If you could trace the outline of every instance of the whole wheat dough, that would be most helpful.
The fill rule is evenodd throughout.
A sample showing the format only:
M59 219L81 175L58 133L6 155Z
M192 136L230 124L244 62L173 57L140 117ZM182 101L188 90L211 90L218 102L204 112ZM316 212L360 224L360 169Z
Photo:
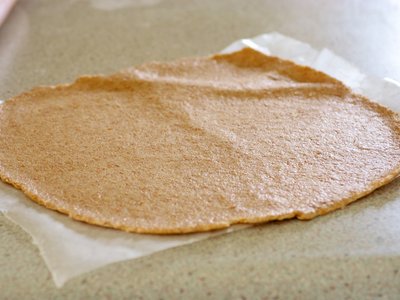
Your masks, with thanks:
M309 219L344 206L394 179L400 173L400 121L395 113L352 92L338 81L320 72L274 57L265 56L249 48L232 54L182 60L170 63L151 63L129 69L110 76L84 76L71 84L37 88L10 99L0 106L0 178L20 189L32 199L48 208L67 214L72 218L90 223L134 232L165 234L195 232L223 228L235 223L256 223L290 218Z

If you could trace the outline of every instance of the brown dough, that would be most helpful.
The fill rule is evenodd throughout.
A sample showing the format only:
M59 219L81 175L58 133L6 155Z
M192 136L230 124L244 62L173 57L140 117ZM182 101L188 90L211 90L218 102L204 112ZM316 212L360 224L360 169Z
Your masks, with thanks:
M150 63L108 76L84 76L72 84L37 88L10 99L0 106L0 175L2 179L20 189L32 199L48 208L67 214L72 218L90 223L134 232L163 234L197 232L221 228L238 223L256 223L290 218L309 219L344 206L394 179L400 173L400 121L395 113L352 92L338 81L320 72L274 57L265 56L249 48L232 54L182 60L170 63Z

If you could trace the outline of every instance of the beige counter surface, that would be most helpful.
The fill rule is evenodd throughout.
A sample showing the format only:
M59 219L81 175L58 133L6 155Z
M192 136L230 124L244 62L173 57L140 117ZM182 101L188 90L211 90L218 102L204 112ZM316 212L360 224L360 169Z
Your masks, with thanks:
M56 288L38 250L24 231L0 214L0 299L205 299L400 299L400 179L385 188L343 210L307 222L297 221L278 222L255 227L193 244L161 252L139 259L113 264L73 279L60 289ZM277 31L306 42L318 48L327 47L357 65L363 72L380 77L390 77L400 82L400 4L396 1L342 1L282 0L278 1L210 0L195 1L181 0L94 0L80 1L20 0L0 30L0 99L4 99L37 85L44 85L70 81L81 74L110 73L121 68L151 60L167 60L188 56L205 55L219 51L234 40L273 31Z

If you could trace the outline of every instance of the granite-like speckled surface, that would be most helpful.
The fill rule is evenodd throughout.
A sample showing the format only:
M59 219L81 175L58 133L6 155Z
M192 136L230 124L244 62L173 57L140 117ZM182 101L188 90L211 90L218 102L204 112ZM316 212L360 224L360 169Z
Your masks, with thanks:
M400 201L400 179L345 209L308 222L292 221L268 224L159 253L140 259L113 264L72 280L59 290L55 287L43 261L28 235L4 217L0 215L0 299L88 299L92 298L143 299L209 298L218 299L398 299L400 294ZM319 47L328 47L357 65L365 72L382 77L388 76L400 81L400 60L397 52L400 42L400 5L395 1L326 1L323 5L317 0L296 1L292 0L273 1L209 0L196 1L176 0L133 0L129 6L111 8L112 0L82 1L72 0L58 1L20 0L10 17L0 30L0 99L4 99L38 84L48 84L70 81L78 75L86 73L110 73L120 68L150 60L166 60L186 56L204 55L218 51L234 40L271 31L278 31ZM119 6L132 1L120 1Z

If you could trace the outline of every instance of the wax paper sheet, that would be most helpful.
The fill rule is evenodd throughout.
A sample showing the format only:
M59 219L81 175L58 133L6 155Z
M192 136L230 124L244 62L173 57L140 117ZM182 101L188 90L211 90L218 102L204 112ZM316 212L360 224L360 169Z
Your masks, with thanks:
M98 227L72 220L66 216L49 210L29 200L19 191L4 183L0 183L0 210L5 216L19 225L32 236L32 241L39 249L42 256L52 275L55 284L60 287L71 278L111 263L145 256L166 249L198 241L218 235L245 228L247 226L234 226L228 229L207 233L166 236L136 234ZM221 52L226 53L238 50L244 47L251 47L263 53L276 56L294 61L300 64L309 66L322 71L342 81L356 91L395 110L400 112L400 84L388 78L382 79L365 75L354 66L328 49L317 50L307 44L278 33L268 33L249 39L244 39L234 42Z

